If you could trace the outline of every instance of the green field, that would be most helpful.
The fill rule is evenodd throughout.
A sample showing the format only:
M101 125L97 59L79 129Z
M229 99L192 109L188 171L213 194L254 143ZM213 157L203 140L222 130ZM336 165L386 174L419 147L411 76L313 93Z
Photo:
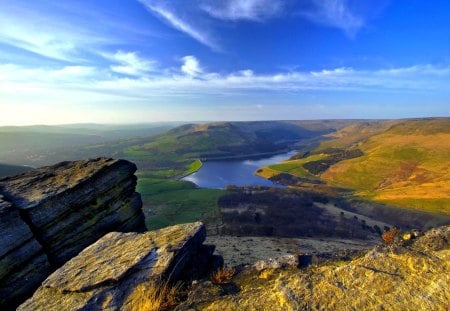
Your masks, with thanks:
M294 176L312 179L317 179L317 177L306 170L303 166L304 164L313 161L317 161L326 158L326 155L322 154L316 154L304 159L292 160L288 160L281 163L264 167L257 171L257 175L262 176L260 177L268 178L272 177L281 173L288 173Z
M217 203L218 198L226 193L226 190L206 189L201 189L196 187L193 183L173 180L152 178L138 178L137 191L141 194L144 204L144 212L146 216L146 220L147 228L151 230L157 229L176 224L202 220L209 228L221 223L220 212Z

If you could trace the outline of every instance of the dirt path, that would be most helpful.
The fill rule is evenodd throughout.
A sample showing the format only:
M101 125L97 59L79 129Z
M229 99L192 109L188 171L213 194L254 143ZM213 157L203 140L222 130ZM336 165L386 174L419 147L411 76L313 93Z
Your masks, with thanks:
M319 239L307 238L287 238L265 237L247 237L225 236L212 236L207 238L205 244L212 244L216 245L216 253L223 256L226 265L233 266L244 264L251 264L259 260L270 258L274 258L289 254L334 252L340 250L357 250L370 248L378 242L377 241L324 238Z
M347 218L351 218L356 216L359 220L363 220L365 221L367 225L372 227L375 225L379 226L382 231L384 227L385 226L392 227L392 225L384 222L378 221L363 215L344 210L339 208L335 206L331 203L323 204L324 203L315 202L314 204L319 207L322 208L326 209L329 213L337 217L341 217L341 212L345 213L344 214L343 217Z

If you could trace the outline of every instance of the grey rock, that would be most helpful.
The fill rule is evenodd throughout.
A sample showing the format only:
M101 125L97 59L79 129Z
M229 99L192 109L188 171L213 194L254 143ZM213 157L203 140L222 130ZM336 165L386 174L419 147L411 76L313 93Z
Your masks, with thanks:
M276 258L269 258L266 260L260 260L253 264L253 266L257 271L261 271L267 269L276 269L294 267L298 267L299 263L299 256L293 255L286 255Z
M206 237L206 229L202 223L192 223L169 227L160 230L142 233L109 233L84 250L47 278L33 296L17 309L20 310L132 310L133 303L130 296L139 284L152 282L166 279L177 280L181 276L183 271L198 256L203 256L202 244Z
M136 180L136 166L128 161L100 158L70 162L63 162L56 165L40 168L17 176L0 179L0 214L0 235L0 308L11 305L35 288L52 272L102 236L111 231L132 232L140 232L146 230L140 195L135 192Z

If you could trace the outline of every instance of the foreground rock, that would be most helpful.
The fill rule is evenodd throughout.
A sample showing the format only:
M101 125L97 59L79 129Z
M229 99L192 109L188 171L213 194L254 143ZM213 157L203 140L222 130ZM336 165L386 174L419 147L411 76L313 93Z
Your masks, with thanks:
M353 259L334 261L327 260L323 263L313 264L305 269L271 269L279 266L269 262L264 267L261 263L255 267L245 269L233 279L235 292L226 294L226 287L219 288L208 282L203 282L194 287L189 294L187 301L177 307L177 310L448 310L450 298L450 226L444 226L430 231L418 239L388 246L378 246L364 255Z
M127 232L145 230L145 226L140 195L135 192L136 180L136 166L128 161L101 158L72 162L63 162L54 166L44 167L13 177L0 179L0 248L0 308L13 305L16 300L32 292L51 272L108 232L115 231Z
M0 195L0 296L0 307L9 304L15 304L22 295L32 292L36 287L36 285L43 281L47 275L51 272L51 268L43 249L34 237L30 229L20 217L19 212L12 204L3 200Z
M200 222L175 226L155 231L141 233L109 233L68 262L44 281L33 297L20 306L18 310L133 310L134 305L131 296L135 288L141 284L170 278L175 281L184 275L190 275L201 270L206 271L213 262L212 251L205 257L203 242L206 237L205 227ZM193 267L192 263L203 261L202 266Z

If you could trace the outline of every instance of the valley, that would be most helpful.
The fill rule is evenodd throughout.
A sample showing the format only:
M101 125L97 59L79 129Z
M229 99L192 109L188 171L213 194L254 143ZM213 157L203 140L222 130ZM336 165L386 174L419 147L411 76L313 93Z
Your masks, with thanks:
M405 228L426 228L450 222L448 187L449 181L449 119L418 119L414 120L354 120L223 122L184 125L168 124L111 127L87 125L26 129L0 128L0 161L9 162L32 163L37 166L50 164L63 159L93 158L103 156L127 159L137 164L138 190L142 197L146 224L149 229L157 229L181 223L204 221L209 235L243 241L247 239L278 238L341 239L364 241L369 245L378 240L381 232L393 226ZM43 144L28 144L29 140L11 140L4 137L29 137L35 140L44 140ZM22 150L22 156L11 158L6 151ZM283 252L293 248L279 248ZM235 177L227 179L228 173Z

